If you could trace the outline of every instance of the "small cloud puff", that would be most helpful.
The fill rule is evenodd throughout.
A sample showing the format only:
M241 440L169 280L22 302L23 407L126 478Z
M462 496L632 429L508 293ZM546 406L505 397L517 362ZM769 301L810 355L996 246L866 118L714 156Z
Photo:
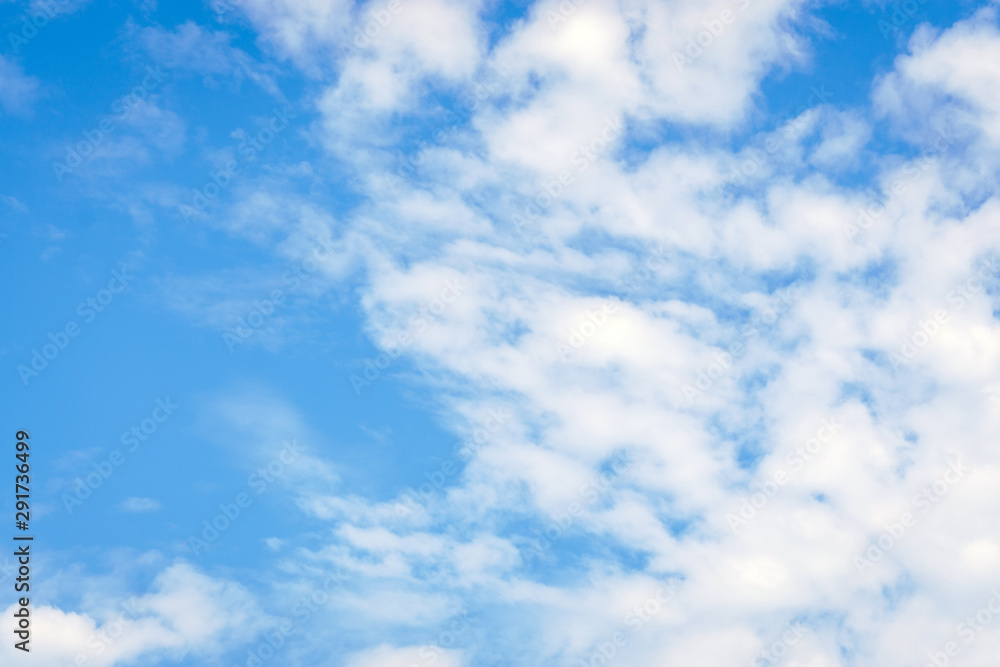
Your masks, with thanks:
M158 511L162 506L160 502L152 498L136 497L130 497L121 503L119 506L122 511L133 513L141 513Z

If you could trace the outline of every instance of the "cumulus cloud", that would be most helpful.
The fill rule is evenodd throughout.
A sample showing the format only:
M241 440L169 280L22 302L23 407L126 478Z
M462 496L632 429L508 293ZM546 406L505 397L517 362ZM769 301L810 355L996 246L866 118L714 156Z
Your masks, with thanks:
M310 447L286 487L304 518L318 525L296 550L268 541L296 590L307 591L331 571L344 572L348 582L320 613L329 627L359 627L348 665L481 664L501 654L510 664L597 664L611 652L623 664L728 664L784 659L788 665L918 664L955 637L957 623L987 604L1000 571L1000 549L991 520L997 507L1000 333L996 318L1000 244L995 152L970 143L997 139L994 54L1000 47L993 8L939 31L921 27L888 73L872 82L872 104L842 109L815 91L791 114L729 147L712 132L734 132L748 121L764 76L808 59L803 2L537 3L499 33L490 34L484 5L414 0L384 23L368 45L339 49L379 6L249 0L239 6L277 55L290 59L315 81L319 122L310 130L327 157L349 165L358 204L335 214L268 183L226 209L220 227L294 262L307 256L306 232L336 238L348 259L320 275L336 287L357 267L356 297L370 338L390 359L405 354L418 370L408 380L426 392L463 445L451 458L429 464L419 485L369 497L340 491L336 452L296 408L268 391L234 392L210 408L252 466L266 463L270 446L300 436ZM398 168L408 122L437 130L435 108L471 99ZM996 633L974 632L961 655L971 666L992 664ZM708 139L654 140L662 126L711 131ZM874 133L884 131L904 146L874 155ZM873 173L844 180L861 163ZM226 304L214 323L238 311Z
M81 613L43 604L32 609L32 661L43 667L57 667L86 659L90 664L104 667L142 660L151 664L163 660L210 659L247 641L267 625L268 617L259 610L250 594L241 586L233 582L212 578L182 561L160 572L147 593L123 600L103 600L100 611ZM12 642L5 642L0 651L5 660L13 661L20 652L13 648ZM11 616L16 608L11 605L3 614Z
M985 491L997 462L985 444L999 414L981 396L999 360L991 294L966 286L977 262L997 249L994 200L954 221L940 213L949 196L938 180L955 158L945 153L885 160L876 180L895 196L869 213L870 195L837 185L833 174L857 160L873 132L865 109L837 111L819 98L741 157L692 144L653 149L627 168L615 153L650 121L731 125L743 119L764 74L807 55L795 24L804 10L795 3L627 5L594 2L553 20L558 4L540 3L490 51L470 40L470 56L504 73L461 130L424 149L418 172L423 183L372 191L346 232L373 269L361 295L374 341L396 341L442 281L453 275L468 286L406 349L440 385L456 431L470 437L490 404L504 405L513 415L504 428L457 462L461 473L405 509L327 493L302 499L301 508L316 518L341 521L326 552L316 552L385 592L386 584L435 618L477 601L467 590L490 591L497 621L512 633L528 608L535 627L522 639L537 652L523 665L587 659L607 641L632 664L691 662L722 665L787 650L796 664L837 664L844 653L860 663L921 661L928 638L942 638L984 596L986 576L944 568L949 554L962 553L985 575L998 567L995 541L968 519L999 500ZM905 101L925 88L961 101L992 137L989 67L969 55L1000 44L986 14L933 36L921 35L876 89L876 109L885 114L906 114ZM342 119L411 106L419 91L377 69L389 61L378 46L372 56L349 62L320 105L333 146L359 141ZM466 76L475 69L442 69L433 52L413 43L415 73ZM710 43L685 55L686 45L725 9L734 17ZM485 524L496 534L465 541L443 536L446 525L471 534ZM634 463L613 476L607 467L622 450L631 450ZM572 587L542 573L560 565L576 573ZM371 649L374 662L390 665L398 653L385 646ZM656 590L676 578L678 593L661 602ZM758 173L737 178L741 164L755 155ZM402 620L363 610L388 628ZM587 545L578 560L566 556L568 544ZM510 222L527 216L527 239ZM907 511L914 526L897 529ZM456 33L477 34L473 22ZM586 245L588 234L609 242Z
M1000 106L992 92L997 83L998 72L991 65L1000 54L1000 31L997 26L997 7L988 7L981 10L972 18L961 22L940 34L925 25L910 40L910 53L899 57L893 72L883 79L876 91L876 107L907 127L930 120L974 125L993 145L1000 139Z

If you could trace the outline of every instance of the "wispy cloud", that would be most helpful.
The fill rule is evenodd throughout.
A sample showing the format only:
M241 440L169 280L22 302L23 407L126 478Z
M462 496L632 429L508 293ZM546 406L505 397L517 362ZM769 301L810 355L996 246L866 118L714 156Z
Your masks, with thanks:
M119 506L122 511L132 513L145 513L158 511L162 506L160 502L152 498L136 497L130 497L123 501Z

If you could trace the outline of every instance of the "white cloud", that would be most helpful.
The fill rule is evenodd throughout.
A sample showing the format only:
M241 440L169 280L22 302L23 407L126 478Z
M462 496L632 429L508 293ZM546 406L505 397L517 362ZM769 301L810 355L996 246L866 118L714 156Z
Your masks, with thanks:
M189 70L203 74L207 83L218 85L216 78L239 83L248 78L268 93L279 98L283 98L273 78L275 68L262 65L241 49L230 46L233 36L225 32L208 30L193 22L187 21L171 31L160 28L148 27L137 29L134 25L130 27L136 38L155 61L170 71Z
M141 660L151 664L163 659L202 658L206 660L251 639L269 623L247 591L235 583L211 578L184 563L176 563L159 574L148 593L129 600L105 600L103 608L91 611L73 612L46 605L35 606L32 612L31 663L43 667L59 667L76 662L82 656L98 667L107 667ZM0 648L0 654L5 660L14 660L19 653L8 640ZM16 609L12 605L3 612L9 618Z
M8 195L0 195L0 199L7 205L14 209L22 212L26 212L28 210L26 206L15 197Z
M176 112L162 108L153 100L144 100L137 103L135 107L124 120L124 124L134 129L144 139L145 143L159 150L168 158L174 157L183 151L186 141L186 124Z
M860 152L871 137L871 129L868 123L856 113L828 113L822 122L821 135L822 142L814 149L809 157L810 161L820 167L833 170L849 168L856 164L860 156Z
M154 512L162 508L161 502L151 498L139 497L129 497L119 505L122 511L136 513Z
M961 125L972 124L994 145L1000 140L1000 103L994 94L1000 75L992 65L1000 56L1000 31L997 26L997 11L995 7L981 9L974 17L939 33L926 26L916 32L910 42L910 53L899 57L894 71L881 81L875 94L876 107L907 127L923 127L929 121L937 125L956 123Z
M40 84L36 78L26 75L21 66L13 62L4 56L0 56L0 105L7 114L14 115L24 115L29 113L38 97Z
M650 83L648 99L649 112L695 123L730 124L741 119L748 108L758 83L772 67L803 61L805 44L795 33L795 24L804 11L804 2L782 0L725 2L718 0L710 3L688 2L667 4L655 2L633 2L626 6L630 14L643 22L643 33L636 52Z
M328 488L338 481L337 473L329 463L317 457L318 449L324 449L324 438L307 425L296 408L268 391L252 387L248 387L221 396L212 402L204 418L217 424L218 443L239 458L240 462L250 470L273 464L277 469L279 460L282 472L276 476L281 483L303 494L313 490L317 485ZM295 443L289 450L288 443Z
M243 0L235 4L246 14L265 39L276 47L283 56L292 58L303 67L316 68L317 48L332 43L344 42L352 37L348 30L352 3L348 0Z
M60 0L56 2L52 2L47 0L30 0L29 4L31 13L34 15L40 14L49 17L53 17L76 12L88 4L90 0Z
M348 657L347 667L408 667L413 664L432 664L444 667L462 667L466 664L457 651L447 650L431 645L408 647L395 647L384 645Z
M873 206L865 187L844 187L839 176L868 151L869 109L833 109L818 99L738 153L677 141L620 162L614 149L664 121L733 129L747 116L762 76L806 56L793 25L802 10L798 3L750 3L679 74L672 56L730 4L592 2L550 26L556 3L541 3L487 51L476 14L436 3L457 39L441 46L411 35L347 58L336 82L308 64L325 88L317 133L331 155L354 166L369 200L343 219L343 243L365 267L359 298L373 342L388 349L451 279L467 287L428 321L405 351L426 375L418 381L443 405L445 424L460 434L475 433L471 417L501 403L513 416L481 446L456 459L461 471L429 493L413 516L400 517L393 498L374 501L315 485L296 499L304 514L335 526L317 548L283 555L290 571L340 567L357 583L328 613L364 618L370 651L351 657L353 666L407 664L420 658L421 647L393 648L383 643L398 628L431 630L469 606L482 608L504 640L463 652L506 647L516 664L554 664L584 659L620 630L622 664L734 664L771 649L796 620L808 633L791 647L785 664L915 664L986 598L985 588L1000 572L1000 547L994 538L999 462L994 442L1000 412L990 400L1000 363L995 293L968 281L980 257L1000 250L994 155L983 150L970 165L952 148L921 157L878 155L872 184L888 201ZM960 117L995 139L992 75L966 46L992 54L1000 39L986 12L937 35L924 28L875 91L875 112L902 123ZM383 150L398 138L357 132L416 108L424 81L468 88L481 65L502 69L497 91L462 124L427 148L418 176L389 191L381 188ZM247 10L293 58L350 24L334 3L257 3ZM268 442L309 431L305 418L276 398L250 395L217 406L234 429ZM856 560L906 511L918 519L871 567L859 573ZM573 164L574 153L610 120L623 120L621 137L582 169ZM971 468L926 512L913 500L961 456ZM264 206L262 215L230 230L260 240L299 225ZM510 224L562 169L574 177L537 209L526 240ZM771 309L776 283L795 283L795 297L780 314ZM636 463L605 483L607 462L627 448ZM983 666L995 644L984 636L962 656ZM651 597L667 577L683 581L668 604ZM657 612L635 630L636 612L653 598ZM871 219L860 238L845 233L862 213ZM747 502L746 525L734 534L731 519ZM976 187L983 203L966 207L960 196ZM654 247L663 258L655 269L642 268ZM833 435L819 436L825 419L842 425ZM280 201L270 192L236 206ZM745 179L735 170L762 153ZM386 39L403 25L402 13L386 29ZM918 154L920 134L902 129ZM943 308L947 324L927 324ZM692 401L683 386L700 388Z

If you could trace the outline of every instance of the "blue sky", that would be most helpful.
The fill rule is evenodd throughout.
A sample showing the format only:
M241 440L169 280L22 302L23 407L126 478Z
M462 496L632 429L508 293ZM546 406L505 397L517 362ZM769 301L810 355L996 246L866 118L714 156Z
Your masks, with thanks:
M221 0L210 2L0 1L0 250L7 321L0 333L5 428L32 432L34 656L0 645L3 665L388 667L538 665L924 665L942 655L965 666L996 665L1000 641L989 605L1000 578L995 430L1000 420L997 166L1000 159L1000 29L997 2L822 3L797 0L489 2L440 0ZM12 612L10 560L0 557L0 607Z

